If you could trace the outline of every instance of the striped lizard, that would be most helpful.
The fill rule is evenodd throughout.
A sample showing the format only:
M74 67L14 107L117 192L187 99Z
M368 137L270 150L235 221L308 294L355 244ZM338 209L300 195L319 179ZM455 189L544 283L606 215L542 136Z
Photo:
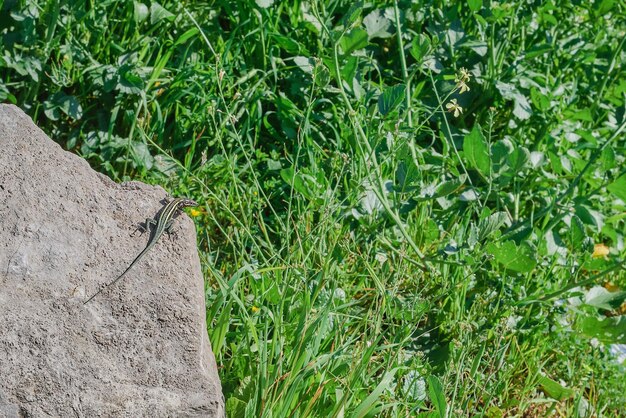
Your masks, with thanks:
M151 235L146 246L132 262L121 275L101 289L84 302L86 304L103 291L114 284L126 275L126 274L135 264L139 262L146 253L153 247L164 232L169 232L171 226L174 218L178 215L183 208L193 206L199 206L196 202L187 198L175 198L164 206L164 208L158 213L154 219L147 218L144 230L151 227Z

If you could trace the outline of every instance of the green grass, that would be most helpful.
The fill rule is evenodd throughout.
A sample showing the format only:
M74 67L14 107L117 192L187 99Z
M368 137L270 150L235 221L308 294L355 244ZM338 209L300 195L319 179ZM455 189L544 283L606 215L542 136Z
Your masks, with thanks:
M459 417L621 416L626 408L625 370L608 351L609 344L626 342L626 321L619 308L626 298L624 237L626 231L625 4L619 1L573 2L372 2L222 1L199 6L196 2L4 2L0 24L0 99L20 105L55 140L116 180L136 179L165 186L172 194L192 197L204 205L194 214L206 282L208 334L218 361L229 417L386 416ZM604 257L593 257L594 244L610 249Z

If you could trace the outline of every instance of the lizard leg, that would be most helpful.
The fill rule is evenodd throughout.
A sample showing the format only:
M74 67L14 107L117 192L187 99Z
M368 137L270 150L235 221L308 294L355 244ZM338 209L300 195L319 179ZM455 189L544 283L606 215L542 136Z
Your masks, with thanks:
M151 228L157 225L157 221L151 218L147 218L143 224L140 223L135 230L130 236L134 236L138 230L139 231L141 235L142 234L146 232Z
M177 233L172 229L173 224L173 220L170 220L166 225L164 229L164 232L166 232L168 236L168 239L172 240L172 236L177 237Z

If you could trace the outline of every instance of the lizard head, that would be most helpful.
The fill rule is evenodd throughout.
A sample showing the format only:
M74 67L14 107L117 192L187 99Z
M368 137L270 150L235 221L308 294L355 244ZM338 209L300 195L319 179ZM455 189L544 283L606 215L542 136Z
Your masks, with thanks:
M191 199L185 198L181 198L179 199L178 200L179 204L178 202L179 207L183 208L184 207L193 207L198 206L198 203Z

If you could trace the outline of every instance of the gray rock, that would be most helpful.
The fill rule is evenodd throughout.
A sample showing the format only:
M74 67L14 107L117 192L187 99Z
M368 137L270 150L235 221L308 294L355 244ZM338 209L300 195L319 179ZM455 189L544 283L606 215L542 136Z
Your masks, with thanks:
M187 216L179 216L173 225L171 238L164 236L124 278L85 305L84 300L119 275L146 245L149 234L131 236L137 225L158 212L166 195L161 188L135 183L120 185L93 171L84 160L63 150L34 125L28 116L15 106L0 104L0 416L59 417L224 416L224 404L215 361L206 332L204 290L193 224Z

